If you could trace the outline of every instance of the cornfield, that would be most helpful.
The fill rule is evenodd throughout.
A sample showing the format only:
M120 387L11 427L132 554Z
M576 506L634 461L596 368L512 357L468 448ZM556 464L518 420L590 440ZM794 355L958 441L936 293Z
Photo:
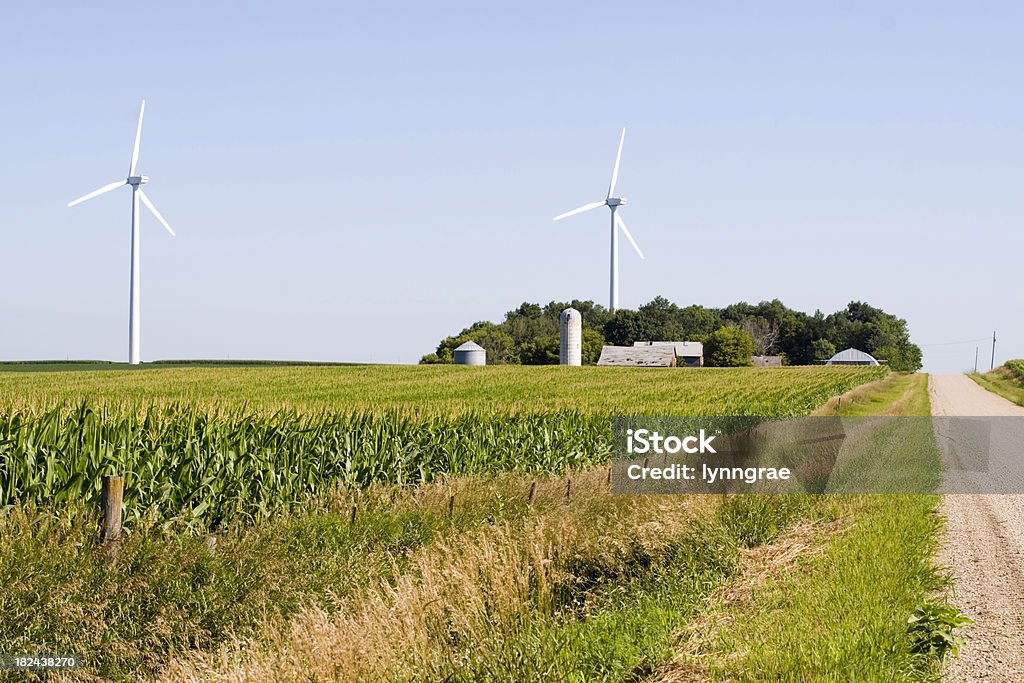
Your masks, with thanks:
M0 400L0 505L5 509L22 502L57 509L72 503L98 504L102 475L124 475L126 525L145 519L197 529L256 522L342 488L362 488L379 482L413 486L440 477L500 470L547 473L580 469L606 460L610 453L612 415L791 415L809 412L831 396L885 375L885 368L814 368L785 370L673 371L608 369L444 368L425 373L419 368L280 368L73 373L6 374Z

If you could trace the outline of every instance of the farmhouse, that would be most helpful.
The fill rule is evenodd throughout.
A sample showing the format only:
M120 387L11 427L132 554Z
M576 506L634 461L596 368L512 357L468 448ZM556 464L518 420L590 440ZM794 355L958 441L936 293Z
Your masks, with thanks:
M853 348L849 348L837 353L824 364L827 365L879 365L878 361L868 353Z
M689 367L699 367L703 366L703 345L701 342L687 341L638 341L634 343L634 347L673 347L677 358L677 365Z
M676 354L674 348L668 345L648 345L631 347L619 346L603 346L597 366L639 367L676 367Z

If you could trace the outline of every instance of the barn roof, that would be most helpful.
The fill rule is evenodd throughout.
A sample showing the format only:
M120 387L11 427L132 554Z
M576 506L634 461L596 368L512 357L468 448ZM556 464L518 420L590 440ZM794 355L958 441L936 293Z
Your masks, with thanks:
M871 355L863 351L853 348L849 348L837 353L825 363L826 365L837 364L850 364L879 365L878 361Z
M672 346L666 345L652 346L654 345L629 347L621 346L603 346L597 365L602 366L664 367L674 367L676 363L676 355Z
M668 346L670 345L674 347L676 356L683 357L703 357L703 345L701 342L687 341L635 341L633 347L658 346Z

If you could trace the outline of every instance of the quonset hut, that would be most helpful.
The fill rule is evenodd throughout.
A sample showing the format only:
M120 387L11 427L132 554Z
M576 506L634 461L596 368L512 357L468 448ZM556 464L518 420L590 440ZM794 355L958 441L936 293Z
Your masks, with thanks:
M824 364L827 365L872 365L876 366L880 363L871 355L857 349L849 348L837 353Z

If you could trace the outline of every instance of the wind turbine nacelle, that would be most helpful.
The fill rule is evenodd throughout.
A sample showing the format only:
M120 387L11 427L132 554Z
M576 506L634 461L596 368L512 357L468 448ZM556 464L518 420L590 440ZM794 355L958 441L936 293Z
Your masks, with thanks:
M127 183L130 185L136 186L148 183L149 177L142 175L137 176L129 176L127 179Z
M628 201L624 198L609 198L606 200L606 204L611 207L616 207L621 205L625 205Z

